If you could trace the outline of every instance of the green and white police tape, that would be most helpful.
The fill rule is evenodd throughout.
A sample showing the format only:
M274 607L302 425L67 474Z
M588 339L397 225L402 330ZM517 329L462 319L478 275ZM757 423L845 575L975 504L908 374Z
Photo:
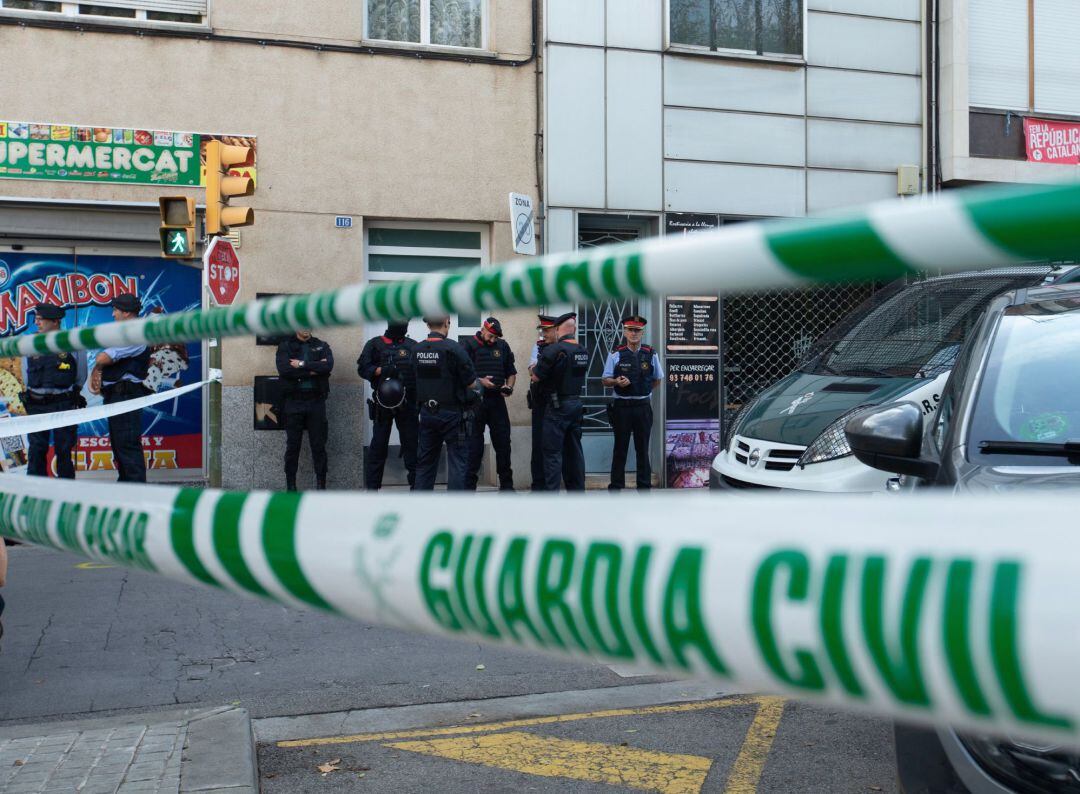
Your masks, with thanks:
M1080 259L1080 184L1058 186L987 188L938 194L934 199L882 202L863 211L804 219L740 224L701 234L657 238L626 244L511 261L503 265L430 275L409 281L350 285L337 290L263 300L235 306L0 340L0 357L147 343L152 344L356 324L383 319L402 319L432 313L460 313L697 291L724 292L790 287L828 281L890 279L913 273L987 268L1030 261Z
M803 497L717 501L660 493L635 502L632 510L605 495L499 500L480 512L472 500L451 496L401 499L346 493L241 493L169 487L72 483L59 490L47 479L0 477L0 534L110 562L377 624L646 667L676 675L711 677L733 691L780 692L905 719L1080 745L1080 579L1075 575L1078 541L1069 521L1076 501L1051 494L1032 499L989 497L979 499L838 497L827 501Z

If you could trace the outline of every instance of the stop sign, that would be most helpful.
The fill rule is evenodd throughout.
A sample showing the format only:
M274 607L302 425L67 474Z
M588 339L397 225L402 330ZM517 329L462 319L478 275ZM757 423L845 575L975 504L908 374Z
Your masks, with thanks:
M231 305L237 297L240 287L240 262L231 241L221 237L215 237L204 253L203 260L207 283L214 301L219 305Z

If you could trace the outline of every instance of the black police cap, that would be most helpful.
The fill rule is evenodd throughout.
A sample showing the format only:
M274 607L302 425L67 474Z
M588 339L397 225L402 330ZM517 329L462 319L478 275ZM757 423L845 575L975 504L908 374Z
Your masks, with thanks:
M142 305L138 298L134 295L129 293L123 293L116 296L112 302L111 306L122 311L135 314L139 313L142 309Z
M43 303L35 306L35 313L38 318L57 321L63 320L66 314L66 307Z
M558 326L572 319L577 319L577 312L568 312L555 318L555 325Z
M498 337L502 338L503 334L500 322L495 317L488 317L483 324L483 328Z

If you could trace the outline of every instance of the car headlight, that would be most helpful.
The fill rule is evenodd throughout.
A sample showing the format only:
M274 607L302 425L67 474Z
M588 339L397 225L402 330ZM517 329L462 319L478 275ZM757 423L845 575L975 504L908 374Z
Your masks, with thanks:
M856 413L864 409L868 405L861 405L844 414L827 427L806 449L798 461L798 465L802 467L814 463L829 461L851 455L852 451L845 434L844 429L848 420Z
M1000 738L963 736L962 742L978 763L992 776L1012 790L1024 794L1051 791L1075 794L1080 791L1080 757L1074 752L1050 745L1042 746L1011 742Z
M730 450L730 446L739 429L746 417L757 403L760 401L762 394L760 392L752 398L744 403L741 407L727 430L727 434L724 440L724 448Z

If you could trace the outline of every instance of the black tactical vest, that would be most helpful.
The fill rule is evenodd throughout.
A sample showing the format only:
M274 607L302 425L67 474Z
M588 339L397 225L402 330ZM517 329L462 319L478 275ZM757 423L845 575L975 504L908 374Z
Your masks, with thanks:
M382 369L381 379L389 377L395 377L401 381L405 387L408 394L412 394L415 389L416 378L414 365L413 352L417 342L410 338L406 337L399 340L392 340L385 336L381 336L375 341L378 364Z
M621 346L616 349L619 357L614 370L615 377L624 376L630 380L630 385L626 387L615 387L615 393L624 397L633 397L650 396L652 389L652 383L656 376L652 363L654 351L650 346L642 344L636 353L630 350L629 346Z
M495 384L501 386L506 382L506 365L509 359L509 345L503 340L499 339L490 345L485 344L477 335L466 340L464 346L473 361L476 372L478 378L489 377L493 380Z
M581 344L574 344L561 339L555 346L557 355L565 355L561 377L557 391L561 398L579 398L584 387L588 368L589 358L588 352Z
M434 399L443 410L460 410L463 406L457 384L455 363L449 342L442 336L432 336L418 343L413 351L416 380L417 400L421 408Z
M124 379L124 375L133 375L140 383L147 377L151 353L149 347L146 347L141 354L116 361L102 369L102 380L110 384L119 382Z
M62 352L60 353L28 357L27 364L27 380L26 387L31 390L47 389L62 390L68 390L74 387L77 374L77 363L72 354Z

